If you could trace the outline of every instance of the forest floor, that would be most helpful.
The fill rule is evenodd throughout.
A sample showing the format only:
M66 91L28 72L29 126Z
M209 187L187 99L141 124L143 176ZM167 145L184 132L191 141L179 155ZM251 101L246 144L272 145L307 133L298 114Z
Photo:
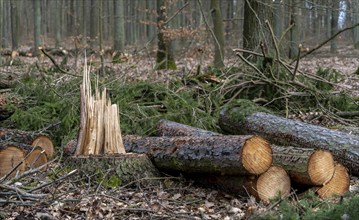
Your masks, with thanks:
M18 200L15 195L6 200L2 199L0 189L0 219L249 219L269 219L310 219L314 218L325 219L329 216L334 218L351 219L356 218L349 215L344 207L347 205L347 201L359 197L359 182L358 177L351 176L351 183L350 192L342 197L329 200L321 200L313 194L302 194L298 192L291 193L287 198L268 204L256 201L253 197L240 197L211 189L199 187L192 182L181 177L163 177L162 181L151 184L146 184L140 180L130 185L110 189L103 186L100 181L75 174L58 182L52 181L66 175L71 171L66 165L66 159L61 159L52 163L47 171L40 171L28 177L16 186L28 183L52 183L38 191L48 196L42 199ZM212 56L202 57L197 56L185 57L178 61L178 71L154 71L154 59L149 55L136 56L127 54L122 57L123 62L116 65L108 65L112 74L117 74L119 79L131 82L137 82L143 80L168 83L175 78L181 78L188 74L195 73L198 65L203 66L203 72L212 60ZM325 48L321 51L300 61L299 69L308 73L315 73L318 68L332 68L343 74L345 78L340 85L350 90L354 96L359 96L359 51L344 47L334 56L327 53ZM46 70L54 65L46 58L17 57L20 63L0 67L1 80L16 81L27 74L32 74L33 70L37 65ZM82 65L82 58L77 61L72 57L66 64L76 70L80 70ZM234 56L225 61L227 66L235 65L240 61ZM100 65L93 58L94 70ZM62 58L56 57L57 62L61 62ZM354 203L359 205L358 198ZM65 73L60 77L66 77ZM5 96L2 92L0 96ZM14 58L13 62L17 62Z

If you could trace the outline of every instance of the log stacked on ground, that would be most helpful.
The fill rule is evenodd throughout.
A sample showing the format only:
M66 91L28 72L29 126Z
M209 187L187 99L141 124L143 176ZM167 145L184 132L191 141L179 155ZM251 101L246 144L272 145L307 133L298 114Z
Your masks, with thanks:
M350 182L350 178L347 170L344 166L340 164L336 164L334 173L333 177L328 183L317 190L317 194L322 198L329 198L335 195L343 195L344 193L349 191Z
M228 106L222 110L219 121L220 127L225 131L232 134L252 134L261 136L265 138L273 144L286 145L297 147L312 148L318 148L330 151L333 155L335 159L348 168L352 174L359 175L359 136L353 135L338 131L331 130L326 128L297 121L288 119L270 114L266 113L249 111L248 108L238 105L234 106Z
M46 153L43 152L42 148L36 146L34 147L30 145L20 143L10 142L0 142L0 177L7 175L9 172L14 171L8 176L10 177L14 176L17 172L21 173L27 169L31 168L35 168L47 163L47 158ZM16 165L18 167L15 169Z
M228 136L206 137L150 137L124 136L124 144L127 151L139 153L145 153L149 154L156 166L160 169L170 171L175 171L193 173L206 173L226 175L249 174L260 174L266 171L272 165L272 151L270 146L267 141L259 136Z
M45 150L46 154L49 159L53 158L54 152L54 146L52 141L50 137L46 134L41 133L24 131L13 129L7 129L1 128L0 131L0 141L3 142L10 142L21 143L33 146L38 146Z
M273 163L284 168L288 173L292 180L301 184L322 186L332 178L334 171L334 161L330 152L318 149L318 150L307 148L301 148L288 146L282 147L284 146L271 145L273 153ZM196 137L201 136L207 137L212 136L219 136L221 134L196 128L186 125L166 120L160 120L156 127L156 131L158 135L174 135L192 136Z
M349 176L345 169L340 169L340 175L337 166L334 161L332 154L328 151L319 149L303 148L296 147L271 145L273 152L273 163L281 166L287 171L291 179L296 182L302 184L321 186L321 187L318 193L322 198L321 194L325 191L327 195L332 196L333 194L337 194L341 195L347 191L348 191ZM258 178L253 177L233 176L197 176L197 181L212 184L223 190L230 191L243 195L244 189L253 194L253 192L249 189L254 189L258 190L256 186ZM189 126L165 120L161 120L157 126L157 134L173 135L177 134L191 136L217 136L222 134L220 134L199 129ZM342 176L341 181L336 181L338 176ZM333 176L336 169L336 178ZM328 191L328 187L333 189ZM335 192L330 194L329 191ZM275 182L275 177L272 181Z

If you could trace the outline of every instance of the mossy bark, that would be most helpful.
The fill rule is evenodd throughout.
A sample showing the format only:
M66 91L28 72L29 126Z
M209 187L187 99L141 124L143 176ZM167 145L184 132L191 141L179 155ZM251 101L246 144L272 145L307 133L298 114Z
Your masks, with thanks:
M116 177L117 187L140 179L147 179L147 181L151 181L151 179L160 176L159 171L155 168L150 160L147 155L141 154L118 154L109 156L105 155L99 155L79 156L68 158L67 163L71 166L77 169L84 174L96 174L100 178L107 180L111 177Z
M247 135L249 136L227 136L205 137L150 137L124 136L124 144L127 152L146 153L150 156L157 168L168 172L201 173L205 173L225 175L252 174L260 174L266 171L272 163L272 154L270 145L261 137Z
M348 168L352 174L359 175L359 136L353 135L338 131L332 130L322 127L285 118L261 112L252 112L243 110L241 106L233 106L230 108L224 108L221 112L219 122L221 128L225 131L232 134L253 134L262 136L274 144L283 145L288 145L296 147L309 148L318 148L330 151L333 154L334 158Z

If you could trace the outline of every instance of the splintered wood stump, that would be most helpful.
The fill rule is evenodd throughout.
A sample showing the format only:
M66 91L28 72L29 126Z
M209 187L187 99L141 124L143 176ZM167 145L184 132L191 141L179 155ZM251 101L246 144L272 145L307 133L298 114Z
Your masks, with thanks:
M328 151L311 149L309 148L300 148L296 147L271 145L273 153L273 163L284 168L293 180L301 184L312 185L316 185L320 186L328 182L332 177L334 173L334 160L332 154ZM169 136L175 136L179 135L186 136L204 136L204 137L221 135L221 134L196 128L191 126L186 125L166 120L160 120L156 126L156 131L158 135Z
M221 111L219 122L221 128L225 131L231 134L253 134L261 136L265 138L273 144L284 145L288 145L296 147L313 148L318 148L330 151L333 155L335 159L347 167L353 175L359 175L359 136L353 135L346 133L329 129L322 127L285 118L261 112L252 112L244 107L237 105L235 106L228 106Z
M53 158L54 154L54 147L53 143L51 139L48 135L34 132L30 132L12 129L6 129L2 128L1 130L0 128L0 139L1 141L10 142L22 143L33 146L38 146L45 150L46 154L49 159Z
M328 183L317 190L317 194L322 198L329 198L336 195L339 196L343 195L344 193L348 192L350 184L350 178L348 172L346 168L340 164L336 164L334 173L333 177Z
M95 174L104 179L104 180L108 180L112 177L118 181L118 186L126 184L141 179L147 179L148 182L151 182L151 178L160 176L158 170L154 166L148 156L144 154L135 154L129 153L127 154L105 155L85 155L73 157L69 159L69 165L75 167L85 174ZM97 181L100 182L101 180Z
M157 168L164 170L171 171L195 173L207 173L227 175L246 174L260 174L266 171L272 165L272 151L270 146L266 140L260 137L246 135L248 136L226 136L204 137L150 137L124 136L124 143L126 151L138 153L147 153L151 157Z
M323 185L330 181L333 176L334 172L334 167L335 163L332 154L328 151L302 148L290 147L291 146L284 147L272 145L273 155L273 163L283 167L286 170L293 181L301 184L322 186Z
M37 146L33 146L25 144L12 142L0 142L0 178L8 174L8 177L12 177L16 175L16 173L21 173L30 168L35 168L47 163L47 157L41 148ZM8 173L14 170L11 174ZM14 169L17 165L18 167Z
M278 196L284 197L290 193L291 185L289 176L283 168L276 166L271 166L266 172L262 174L258 177L254 176L230 176L226 175L222 176L218 175L203 174L199 174L193 175L189 174L185 175L186 177L194 180L198 184L202 186L209 187L224 191L233 195L238 196L246 196L251 195L265 202L268 202L272 199L274 199Z

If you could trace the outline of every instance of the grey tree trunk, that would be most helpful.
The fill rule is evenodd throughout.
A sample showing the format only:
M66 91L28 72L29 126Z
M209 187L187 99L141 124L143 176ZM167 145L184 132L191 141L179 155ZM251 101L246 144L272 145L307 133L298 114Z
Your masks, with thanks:
M55 47L60 47L61 37L61 20L60 18L62 13L62 9L60 0L56 0L56 18L58 19L55 19Z
M124 48L125 41L125 37L124 18L124 1L122 0L114 0L114 24L114 50L122 52Z
M296 0L291 0L291 9L290 24L293 25L293 26L290 31L290 41L289 58L294 58L297 56L298 52L299 41L300 35L300 20L299 11L300 1Z
M83 14L82 21L83 24L82 25L83 43L86 48L87 46L87 37L88 33L87 35L88 23L88 3L87 5L88 1L87 0L83 0L83 11L82 16Z
M274 34L278 41L279 38L280 39L281 36L283 31L283 3L281 3L281 0L275 0L273 4L274 6L274 16L273 14L274 22Z
M352 1L352 5L353 15L352 13L353 24L355 24L359 23L359 2L357 1ZM353 29L353 35L354 47L357 49L359 49L359 27L357 27Z
M214 66L217 68L223 68L224 66L224 28L221 10L220 7L219 0L211 0L211 13L213 21L214 43L215 48L214 61Z
M91 46L95 46L96 44L96 38L98 35L98 14L97 1L95 0L91 0L90 13L90 44Z
M33 0L34 6L34 47L35 45L34 51L34 55L39 55L39 47L41 44L41 36L40 38L41 32L41 4L40 0Z
M0 65L4 64L3 63L2 57L3 41L3 0L0 0Z
M269 1L265 0L260 1L256 0L246 0L244 6L244 10L243 33L243 48L249 50L255 51L259 48L261 40L267 46L266 40L270 39L265 36L263 29L264 22L266 19L271 20L271 16L269 15L269 11L266 5L270 4ZM244 53L244 57L249 58L250 54ZM251 61L255 61L257 57L252 57L254 58L250 58Z
M167 0L157 0L157 15L158 13L157 22L157 29L158 43L157 60L156 58L157 69L175 69L177 68L173 57L173 53L171 44L171 40L170 40L167 35L166 37L164 32L166 28L167 14Z
M19 1L10 1L11 22L11 26L12 44L12 48L13 50L17 50L19 46L20 33L19 12Z
M331 14L331 34L332 36L336 33L338 32L338 25L339 7L339 0L335 0L331 1L333 2ZM333 53L337 53L337 42L336 38L335 38L331 40L330 48L330 52Z

